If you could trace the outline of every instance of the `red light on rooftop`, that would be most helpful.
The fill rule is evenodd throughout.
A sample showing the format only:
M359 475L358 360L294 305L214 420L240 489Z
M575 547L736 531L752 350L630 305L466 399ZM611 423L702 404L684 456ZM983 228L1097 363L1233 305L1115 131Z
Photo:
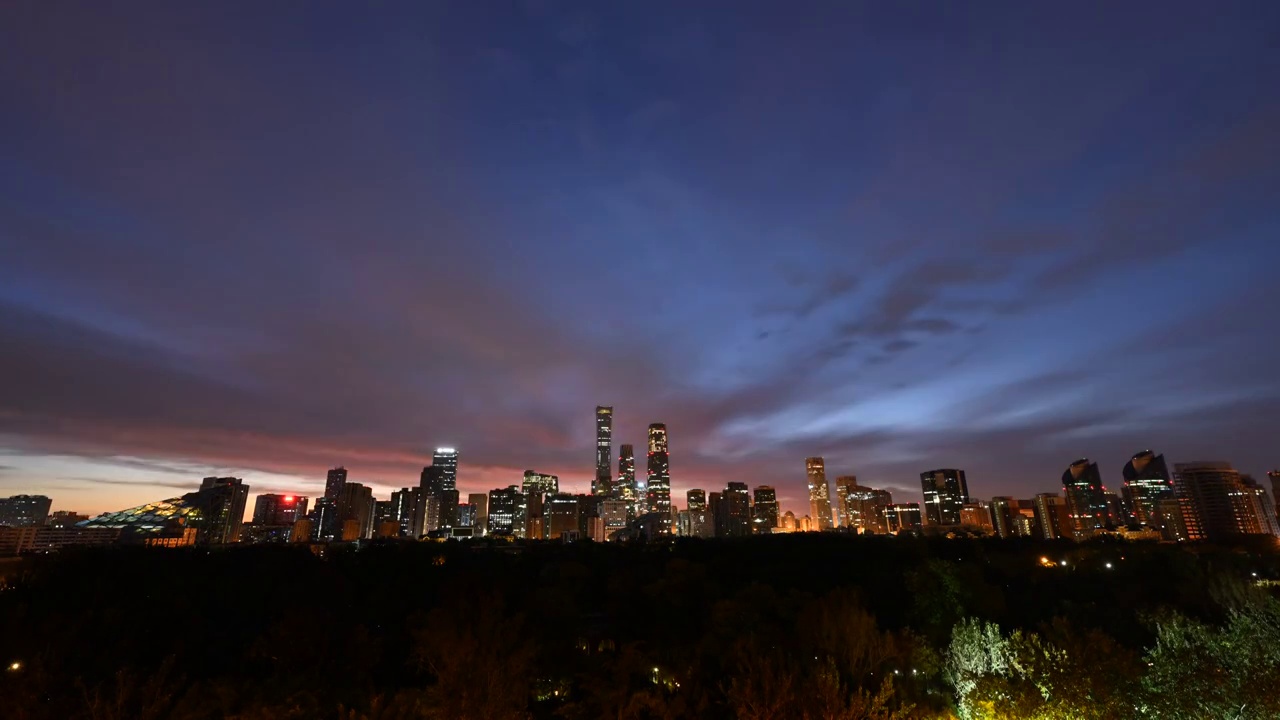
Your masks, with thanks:
M283 498L285 503L291 503L295 502L295 497L291 495L287 495Z

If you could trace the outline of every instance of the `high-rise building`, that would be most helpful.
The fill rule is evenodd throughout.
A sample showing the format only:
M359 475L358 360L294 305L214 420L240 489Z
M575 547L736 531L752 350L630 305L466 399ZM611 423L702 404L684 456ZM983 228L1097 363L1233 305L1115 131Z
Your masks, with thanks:
M546 538L552 540L561 539L565 533L580 535L580 502L577 496L567 493L551 493L546 496L544 508L544 515L546 523Z
M596 473L592 485L592 494L598 496L613 497L617 494L612 478L612 427L613 407L597 406L595 411L596 429Z
M1062 475L1062 482L1066 501L1076 539L1086 539L1112 526L1110 505L1101 478L1097 463L1083 458L1072 463Z
M1221 462L1175 463L1174 482L1176 492L1189 502L1183 508L1189 534L1196 533L1190 527L1195 524L1204 540L1215 541L1245 535L1263 534L1263 529L1255 511L1252 493L1248 493L1239 473L1229 463Z
M513 485L506 488L490 490L488 502L488 530L489 534L508 535L516 537L524 537L526 514L525 494L520 487Z
M414 520L417 510L417 502L420 492L420 487L414 487L392 492L390 498L392 510L392 516L400 525L399 536L418 539L421 533L416 531Z
M1280 522L1277 517L1276 509L1269 494L1255 479L1248 475L1242 475L1241 480L1247 498L1250 502L1255 515L1258 519L1261 534L1280 536Z
M262 494L256 497L252 522L258 525L291 525L298 520L306 516L308 507L309 499L303 496L279 494Z
M327 474L324 497L336 502L341 494L342 488L345 484L347 480L347 472L346 468L341 466L329 470Z
M744 537L751 534L751 520L750 497L746 483L737 482L729 482L725 490L721 495L717 509L719 513L716 518L716 537Z
M326 542L338 539L341 531L341 526L337 518L337 500L323 496L317 499L310 515L312 521L313 539L317 541Z
M999 496L991 498L990 509L994 531L998 537L1006 539L1015 536L1015 530L1013 522L1017 506L1017 500L1007 496Z
M798 529L798 522L793 510L784 512L780 521L782 530L793 532Z
M955 525L961 522L960 512L963 505L969 502L966 474L963 470L951 468L926 471L920 475L924 504L925 521L932 525Z
M488 498L486 494L482 493L472 493L468 495L468 504L474 507L474 516L472 526L477 530L476 535L482 535L487 527L488 505Z
M606 499L601 504L601 516L603 520L606 539L615 532L627 528L630 517L630 509L628 503L622 499Z
M701 489L691 489L686 493L687 509L694 511L703 511L707 509L707 499L706 492Z
M618 497L628 504L629 520L645 513L641 506L647 501L637 487L633 444L624 444L620 446L617 484L618 490Z
M752 531L756 534L769 534L779 523L779 508L775 488L763 485L754 489L754 502L752 522Z
M52 513L49 519L49 526L55 528L66 528L75 526L78 523L89 520L90 516L77 513L73 511L60 510Z
M994 531L993 522L989 505L981 501L973 501L963 505L961 509L961 525L969 526L981 530Z
M922 515L919 503L910 502L887 505L884 509L885 524L889 533L894 533L918 531L922 528Z
M1271 485L1272 495L1274 500L1277 505L1280 505L1280 469L1269 471L1267 474ZM1276 509L1280 512L1280 506Z
M1073 520L1067 502L1055 493L1040 493L1034 497L1034 524L1039 537L1049 540L1073 537L1074 529Z
M371 537L375 526L375 515L376 507L371 488L359 483L347 482L343 485L342 493L337 502L337 515L342 532L343 539L366 539ZM351 537L351 527L355 528L355 537Z
M476 523L477 519L477 507L468 501L467 503L459 503L457 512L458 514L458 520L457 527L472 529L477 529ZM475 535L479 535L478 530Z
M523 476L522 489L525 494L542 496L559 492L558 481L558 476L549 474L539 473L533 470L525 470Z
M41 527L47 524L51 502L49 497L37 495L18 495L0 499L0 526L19 527Z
M1158 507L1161 500L1174 497L1172 481L1163 455L1157 455L1150 450L1144 450L1134 455L1125 465L1122 472L1124 483L1122 489L1126 511L1125 524L1149 527L1157 527L1162 524L1158 516Z
M222 544L238 542L240 534L249 488L240 478L228 477L208 477L203 479L200 490L182 497L200 509L201 517L198 539L201 544Z
M647 512L659 513L667 533L670 533L670 517L671 513L669 457L667 428L661 422L649 425L648 432L647 480Z
M456 490L457 484L457 473L459 454L455 448L437 448L434 453L432 465L442 469L441 481L443 490Z
M825 475L825 465L823 457L810 457L805 459L810 505L810 519L816 525L815 530L830 530L833 519L829 495L829 488Z
M838 476L835 481L836 495L836 526L842 528L851 527L850 517L850 495L856 492L858 488L857 479L854 475Z

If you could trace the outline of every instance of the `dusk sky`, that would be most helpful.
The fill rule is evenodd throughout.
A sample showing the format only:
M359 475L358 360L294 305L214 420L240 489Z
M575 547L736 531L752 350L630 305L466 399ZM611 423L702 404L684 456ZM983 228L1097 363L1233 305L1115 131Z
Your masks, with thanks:
M615 442L642 445L649 422L667 423L674 497L734 480L778 486L783 509L806 514L804 457L823 454L829 471L918 502L920 471L963 467L974 497L1059 491L1062 469L1079 456L1097 460L1114 490L1127 457L1148 446L1175 462L1223 459L1258 477L1280 460L1280 2L871 3L833 2L67 2L28 0L0 6L0 494L46 493L57 508L96 513L183 494L209 474L241 476L258 492L322 494L325 469L341 464L379 495L412 484L438 444L460 449L459 487L465 494L517 483L524 468L560 474L562 485L585 492L594 468L594 405L615 406Z

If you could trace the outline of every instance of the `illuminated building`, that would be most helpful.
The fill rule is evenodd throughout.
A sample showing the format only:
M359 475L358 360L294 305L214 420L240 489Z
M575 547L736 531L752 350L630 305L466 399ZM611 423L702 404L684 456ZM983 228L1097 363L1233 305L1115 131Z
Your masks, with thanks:
M1191 527L1194 523L1204 540L1215 541L1246 535L1263 534L1263 529L1255 512L1253 500L1246 493L1246 488L1239 474L1229 463L1219 462L1175 463L1174 480L1176 493L1189 502L1182 507L1189 534L1195 534Z
M990 508L987 504L980 501L963 504L961 508L961 524L975 528L994 531Z
M617 487L619 492L618 497L629 505L629 520L643 513L645 508L639 507L645 499L644 494L637 486L635 469L634 450L631 444L620 445Z
M203 479L201 487L198 491L183 496L201 509L202 521L200 525L198 542L202 544L222 544L238 542L240 534L249 488L241 479L232 477L208 477Z
M1034 518L1020 512L1013 516L1013 526L1015 535L1022 537L1031 537L1035 535L1036 524Z
M524 537L526 508L525 495L520 487L513 485L506 488L495 489L490 491L488 499L488 530L489 534L510 535L517 537Z
M919 503L910 502L887 505L884 509L885 524L889 533L912 532L919 532L922 527L922 515Z
M365 539L371 537L373 532L376 506L372 494L372 489L360 483L346 482L342 489L342 493L338 499L336 514L342 530L342 538L346 540ZM354 521L354 526L348 525ZM351 537L353 531L355 536Z
M1017 502L1014 498L1005 496L992 497L990 505L990 510L994 532L998 537L1007 539L1015 535L1015 530L1013 522L1017 506Z
M811 457L806 459L806 468L810 505L810 517L815 526L813 529L820 531L830 529L832 524L832 512L829 497L829 488L825 475L825 466L823 457Z
M752 515L752 531L756 534L769 534L779 524L779 508L775 488L763 485L754 488L754 505Z
M313 530L313 539L323 542L337 539L340 534L340 525L337 518L337 500L326 497L319 497L316 502L310 514Z
M659 514L669 533L671 512L668 436L666 426L660 422L649 425L648 432L647 480L647 511Z
M526 470L523 475L522 490L527 495L536 495L540 497L550 494L559 492L558 481L558 476L539 473L532 470Z
M850 495L858 489L857 479L855 475L837 476L835 483L835 499L836 527L847 528L852 526L850 519Z
M476 506L468 502L469 503L459 503L457 511L457 527L472 528L476 528Z
M1145 450L1134 455L1125 465L1122 472L1124 482L1122 492L1126 507L1125 523L1157 527L1162 524L1157 512L1160 501L1175 496L1172 481L1163 455L1156 455L1150 450Z
M884 518L884 508L893 503L891 492L885 490L855 486L850 488L846 500L846 511L848 527L864 533L888 533Z
M693 536L691 511L685 510L678 512L677 516L676 535L683 537L691 537Z
M447 489L440 494L439 505L439 529L450 529L462 526L459 520L460 495L456 489Z
M630 518L630 509L628 503L621 499L608 499L601 502L601 514L604 524L604 532L607 537L614 532L626 528Z
M1073 537L1073 527L1071 514L1066 501L1055 493L1040 493L1034 497L1034 512L1035 526L1039 537L1049 540Z
M793 531L797 530L797 519L793 511L786 511L782 516L780 521L781 527L786 530Z
M376 526L375 537L380 539L397 538L400 532L400 524L396 519L380 521Z
M329 470L327 474L324 497L331 500L336 503L341 494L342 488L345 484L347 479L347 470L343 467L337 467Z
M306 516L308 507L309 499L303 496L276 494L262 494L256 497L252 522L257 525L291 525L298 520Z
M1261 534L1280 536L1280 523L1277 518L1276 510L1271 498L1263 487L1250 476L1240 476L1246 498L1250 501L1254 514L1258 519Z
M198 528L203 520L201 508L190 499L193 493L186 496L154 502L119 511L105 513L79 523L76 527L88 529L101 528L122 531L123 535L142 536L158 534L170 528L190 526Z
M577 496L566 493L551 493L546 496L543 514L546 522L546 530L545 537L552 540L559 539L566 533L580 534L580 504Z
M1273 470L1267 472L1271 486L1273 498L1280 504L1280 470Z
M420 487L404 488L398 491L393 491L390 496L391 516L400 523L399 536L417 538L418 534L414 525L414 520L417 510L417 503L420 492Z
M966 476L963 470L948 468L923 472L920 476L924 501L925 519L930 525L955 525L961 522L960 512L963 505L969 502Z
M474 517L471 526L477 529L476 535L482 535L487 527L488 505L488 498L486 494L482 493L472 493L468 495L468 502L474 509Z
M45 496L33 495L17 495L6 498L0 498L0 526L19 527L35 527L44 526L47 522L51 505L51 499Z
M289 542L294 543L302 543L309 542L313 537L314 528L311 519L304 517L295 522L291 527Z
M715 531L716 537L744 537L751 534L750 498L746 484L739 482L729 482L725 491L721 494L716 507L715 522Z
M605 523L604 518L597 516L591 516L587 518L587 533L583 536L595 542L605 542L608 537L608 533Z
M1176 497L1164 498L1158 501L1157 508L1160 514L1161 523L1160 530L1161 538L1168 541L1183 542L1199 540L1203 539L1198 526L1193 519L1190 526L1187 521L1190 512L1184 513L1184 508L1189 507L1189 499Z
M443 490L456 490L459 453L455 448L436 448L431 466L441 468L442 473L441 482Z
M1110 507L1097 464L1083 458L1072 463L1063 474L1062 479L1068 511L1070 512L1075 539L1085 539L1111 526Z
M50 517L49 522L49 527L59 528L70 527L89 519L89 516L70 511L61 510L53 512Z
M707 499L706 492L701 489L691 489L686 493L687 509L694 511L705 511L707 508Z
M596 430L596 473L592 485L592 494L598 496L613 497L617 496L612 478L612 427L613 407L597 406L595 410Z
M816 531L812 519L809 515L805 515L797 520L797 530L801 532L809 532Z

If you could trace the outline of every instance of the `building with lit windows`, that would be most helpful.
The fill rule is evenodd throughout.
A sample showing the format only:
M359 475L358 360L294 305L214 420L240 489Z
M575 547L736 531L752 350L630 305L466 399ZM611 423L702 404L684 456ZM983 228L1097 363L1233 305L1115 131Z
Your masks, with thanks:
M1097 463L1083 458L1072 463L1063 474L1062 481L1066 501L1076 539L1086 539L1112 526L1110 506Z
M649 425L648 432L647 478L646 486L648 511L660 515L669 533L671 512L668 434L665 425L660 422Z
M884 509L885 524L889 533L918 532L922 529L923 523L921 509L919 503L910 502L887 505Z
M1154 527L1158 527L1162 524L1158 517L1158 508L1160 501L1174 496L1172 480L1163 455L1157 455L1150 450L1144 450L1134 455L1125 465L1122 472L1123 480L1122 493L1126 512L1124 520L1126 524Z
M610 497L615 497L615 487L612 477L612 429L613 407L597 406L595 410L596 436L596 473L592 485L592 494L597 496Z
M375 526L375 513L376 507L371 488L360 483L347 482L343 487L341 495L338 500L336 511L344 540L366 539L372 537Z
M298 520L306 516L310 499L304 496L277 494L262 494L256 497L252 521L255 525L266 526L274 526L291 525Z
M695 488L687 491L686 496L687 509L696 511L699 510L707 510L707 496L705 490Z
M643 513L643 509L639 505L643 499L643 494L639 492L636 482L634 451L633 445L628 444L620 445L617 483L618 497L628 504L629 520Z
M1034 515L1035 527L1038 537L1048 540L1074 537L1074 525L1068 505L1064 499L1055 493L1040 493L1034 497Z
M575 537L581 535L580 520L580 502L577 496L567 493L551 493L546 496L543 512L546 524L545 538L553 540L559 539L567 533L571 533Z
M228 477L208 477L203 479L200 489L183 497L201 509L202 521L199 530L198 542L202 544L222 544L238 542L240 535L249 489L240 478Z
M850 495L858 490L857 478L853 475L838 476L835 481L835 527L847 528L852 526L849 516L850 512Z
M457 474L459 459L459 452L454 448L436 448L433 458L432 466L441 468L441 484L443 490L457 490Z
M994 531L990 508L987 504L980 501L963 504L961 511L961 525L968 526L979 530Z
M523 475L522 490L527 495L543 496L559 492L558 476L549 474L539 473L533 470L526 470Z
M51 499L45 496L35 495L18 495L0 499L0 526L17 527L40 527L46 525L51 507Z
M193 494L150 503L119 511L104 513L79 523L77 527L86 529L101 528L121 531L122 535L135 536L146 536L159 534L168 529L187 527L199 527L203 520L202 510L190 499Z
M56 528L72 527L81 522L90 519L90 516L77 513L73 511L60 510L52 513L49 519L49 526Z
M815 525L814 530L822 531L831 529L833 520L829 494L829 488L825 473L825 463L823 457L810 457L805 460L810 504L810 514L811 522Z
M1250 501L1254 514L1258 519L1261 534L1276 536L1280 536L1280 528L1275 507L1269 494L1252 476L1244 475L1241 479L1246 497Z
M482 493L472 493L468 495L468 504L474 507L473 516L473 522L471 526L477 529L476 535L482 535L487 528L488 504L488 498L486 494Z
M488 530L489 534L508 535L519 538L525 536L526 511L526 496L520 487L513 485L508 487L491 490L488 499Z
M605 538L615 532L626 528L630 519L630 509L628 503L621 499L607 499L600 502Z
M998 496L992 498L990 505L992 524L996 536L1006 539L1015 536L1014 515L1017 511L1017 499L1006 496Z
M750 497L746 483L729 482L725 490L719 496L715 513L715 537L744 537L751 534L751 520Z
M755 488L753 492L754 498L754 505L752 509L752 533L757 534L769 534L779 523L779 507L775 490L772 486L763 485Z
M1248 493L1240 475L1229 463L1220 462L1175 463L1174 480L1176 494L1189 501L1182 507L1189 534L1195 533L1190 528L1194 524L1204 540L1215 541L1247 535L1263 534L1262 526L1255 512L1252 493Z
M400 526L399 536L417 539L418 535L413 522L417 512L418 499L421 491L420 486L411 488L404 488L392 492L390 498L392 516L397 520Z
M891 492L886 490L855 486L849 492L846 502L846 510L848 527L861 533L880 534L888 532L884 519L884 508L893 503Z
M969 501L966 476L963 470L951 468L926 471L920 475L924 504L925 521L932 525L956 525L961 523L961 507Z
M347 471L344 466L328 470L327 474L324 497L336 502L347 479Z

